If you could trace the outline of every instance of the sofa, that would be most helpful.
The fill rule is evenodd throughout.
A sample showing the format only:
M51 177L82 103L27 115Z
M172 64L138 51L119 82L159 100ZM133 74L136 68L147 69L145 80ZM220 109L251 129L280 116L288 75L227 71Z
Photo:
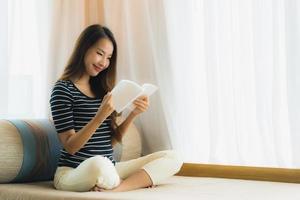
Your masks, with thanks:
M53 122L49 119L13 119L9 120L0 120L0 182L2 187L4 182L12 185L21 184L27 185L28 183L47 182L52 190L52 182L59 158L61 147ZM141 138L139 133L134 124L132 124L122 141L122 144L115 145L114 150L114 156L116 161L122 161L137 158L141 155ZM121 123L122 119L118 117L118 123ZM4 195L2 191L0 195Z
M284 173L278 178L272 178L280 171L275 171L266 178L269 170L262 169L263 171L225 166L207 165L208 164L196 165L185 164L179 173L165 181L159 186L152 188L144 188L132 191L115 193L111 192L77 192L59 191L54 188L52 181L61 147L56 134L55 130L51 121L47 119L38 119L24 120L19 119L15 120L0 120L0 200L69 200L130 199L194 199L217 200L230 200L241 199L245 200L268 199L277 200L281 199L300 200L300 185L295 183L275 182L280 178L289 176L286 180L296 179L294 182L299 182L299 171ZM115 148L115 160L122 161L138 158L141 154L141 149L142 145L140 133L133 124L128 131L123 139L122 144L118 144ZM247 179L258 179L256 180L245 180Z

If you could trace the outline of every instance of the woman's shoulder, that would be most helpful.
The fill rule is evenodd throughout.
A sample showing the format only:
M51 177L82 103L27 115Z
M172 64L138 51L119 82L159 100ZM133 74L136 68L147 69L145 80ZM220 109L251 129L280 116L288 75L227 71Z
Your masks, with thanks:
M58 80L54 85L52 92L58 91L63 92L69 94L71 94L71 89L72 91L73 86L72 82L69 80Z
M59 88L70 89L72 86L72 82L69 80L60 80L56 81L56 83L54 84L54 88Z

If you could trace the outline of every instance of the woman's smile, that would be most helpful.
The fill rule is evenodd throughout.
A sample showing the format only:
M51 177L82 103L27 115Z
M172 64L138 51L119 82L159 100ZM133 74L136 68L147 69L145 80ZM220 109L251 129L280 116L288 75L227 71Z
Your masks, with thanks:
M93 65L94 67L97 72L99 72L103 70L103 68L94 64Z

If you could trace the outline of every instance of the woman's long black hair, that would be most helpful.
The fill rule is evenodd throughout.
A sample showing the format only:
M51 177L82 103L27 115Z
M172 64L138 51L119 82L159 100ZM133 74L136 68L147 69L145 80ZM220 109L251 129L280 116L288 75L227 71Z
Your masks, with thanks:
M89 26L82 32L77 40L73 51L70 57L62 75L58 80L71 80L74 78L80 77L84 74L85 66L84 60L86 52L102 38L108 39L112 42L113 46L113 51L109 66L105 70L101 71L98 75L94 77L90 77L89 83L94 94L99 98L103 98L106 93L112 90L115 85L116 77L117 48L117 45L113 33L106 27L102 26L98 24L94 24ZM117 126L116 119L117 113L113 112L111 116L112 120L112 127L115 133Z
M104 70L100 72L97 76L90 78L90 82L91 88L93 92L96 96L101 98L109 91L111 91L115 84L116 78L116 72L117 50L117 45L113 35L111 31L107 28L98 24L94 24L89 26L80 34L70 58L60 79L61 80L67 80L71 79L75 77L81 77L83 74L85 69L84 58L89 48L90 48L101 39L104 38L108 39L112 42L113 46L113 53L110 62L109 66Z

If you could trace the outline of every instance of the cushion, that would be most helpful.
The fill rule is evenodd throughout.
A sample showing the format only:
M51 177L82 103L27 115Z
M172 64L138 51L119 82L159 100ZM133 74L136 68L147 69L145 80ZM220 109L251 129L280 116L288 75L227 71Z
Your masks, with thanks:
M56 134L55 129L50 121L45 119L40 120L0 120L0 162L3 163L0 167L0 183L9 182L16 182L37 181L48 180L52 179L55 171L58 160L61 147Z
M52 122L47 119L35 119L27 120L17 119L15 120L0 120L0 183L17 182L27 182L52 180L55 172L60 153L61 146ZM114 154L116 161L123 161L140 157L141 153L141 141L139 132L133 123L129 128L123 139L121 144L116 145L114 149ZM122 121L122 119L118 119L118 123Z
M136 126L132 123L129 127L126 134L123 136L122 141L121 143L117 143L114 147L114 157L116 161L125 161L137 158L141 156L142 148L141 136ZM117 124L119 125L124 121L124 117L118 117L117 120Z
M74 192L54 190L52 182L39 182L23 184L0 184L0 199L7 200L89 200L129 200L139 200L143 199L160 200L170 199L175 200L180 200L184 199L191 200L255 200L299 200L300 195L299 184L272 182L255 181L231 179L198 177L193 177L173 176L154 188L143 188L136 190L125 192Z

